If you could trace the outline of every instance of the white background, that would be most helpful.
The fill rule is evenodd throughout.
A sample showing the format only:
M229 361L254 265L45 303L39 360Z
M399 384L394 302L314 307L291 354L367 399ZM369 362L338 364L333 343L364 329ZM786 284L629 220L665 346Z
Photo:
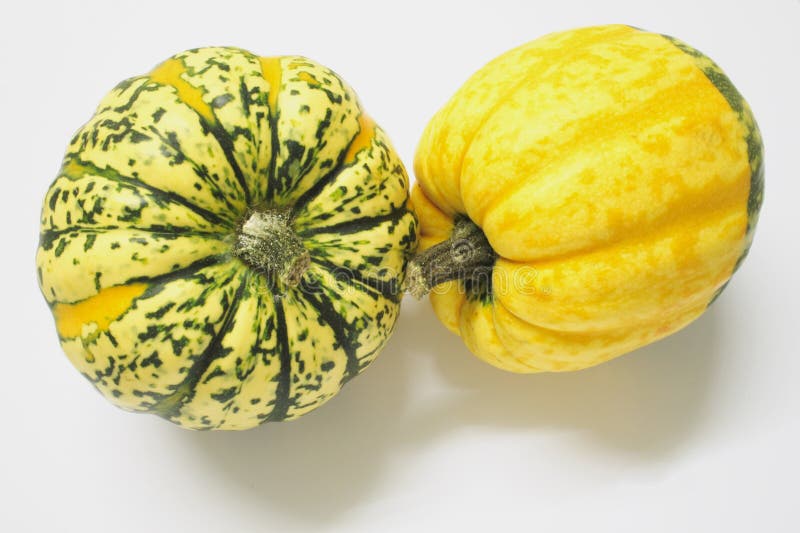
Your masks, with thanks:
M800 532L797 510L800 469L800 350L798 346L799 131L800 3L796 0L745 2L469 2L323 2L155 1L47 4L31 1L3 5L0 33L0 77L3 258L0 471L0 531L116 532L470 530L630 532ZM179 429L155 417L124 413L104 401L61 354L50 314L36 286L34 262L40 201L56 173L69 136L88 118L101 96L121 79L144 72L177 50L212 44L236 45L264 55L302 54L329 65L354 86L368 110L389 133L408 167L424 124L466 77L495 55L547 32L615 21L677 36L707 53L723 67L752 105L763 132L767 153L766 199L752 252L723 296L701 319L671 338L599 367L573 374L521 376L504 373L479 362L436 320L427 302L406 301L395 336L372 367L327 405L300 420L239 433L197 433Z

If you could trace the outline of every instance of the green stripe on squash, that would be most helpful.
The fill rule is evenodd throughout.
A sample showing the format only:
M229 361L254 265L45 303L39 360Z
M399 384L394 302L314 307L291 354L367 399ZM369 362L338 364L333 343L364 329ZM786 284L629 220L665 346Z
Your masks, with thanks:
M737 115L746 132L744 140L747 145L748 160L751 173L747 205L748 216L744 248L734 267L734 272L738 269L746 257L752 244L755 230L763 201L764 187L764 150L762 136L754 116L748 104L741 94L721 68L711 59L701 52L682 41L667 35L662 35L694 60L697 66L717 89ZM709 303L710 306L719 296L729 283L725 282L715 293Z

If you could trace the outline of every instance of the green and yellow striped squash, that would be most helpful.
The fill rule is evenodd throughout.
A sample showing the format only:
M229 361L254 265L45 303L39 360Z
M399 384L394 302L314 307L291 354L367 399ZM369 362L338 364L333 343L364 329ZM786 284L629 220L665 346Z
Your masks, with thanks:
M407 283L419 295L432 288L431 300L438 317L480 358L503 369L519 372L578 370L613 358L677 331L701 315L725 285L748 251L763 198L763 149L760 133L747 103L716 64L695 49L672 38L619 24L574 30L548 35L499 56L473 75L427 125L415 158L417 185L411 194L420 221L422 253L409 265Z
M406 261L417 243L416 216L409 210L407 174L383 131L364 113L354 92L332 71L304 57L260 57L240 49L218 47L189 50L167 59L148 74L123 81L102 100L94 116L72 138L59 174L44 198L37 263L40 287L54 315L60 343L72 363L108 400L127 410L154 413L189 429L247 429L263 422L296 418L326 402L375 358L394 328L402 293L399 288Z

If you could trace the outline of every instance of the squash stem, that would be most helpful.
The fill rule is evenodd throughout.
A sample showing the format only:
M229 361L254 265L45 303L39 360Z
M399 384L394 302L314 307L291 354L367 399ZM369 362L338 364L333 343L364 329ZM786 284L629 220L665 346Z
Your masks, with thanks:
M291 227L289 210L252 210L244 220L235 237L232 253L250 267L276 280L285 287L293 287L297 285L310 264L310 256L299 237Z
M419 300L438 285L455 279L468 280L490 275L497 256L482 230L470 220L465 217L457 220L450 238L418 254L408 263L403 289Z

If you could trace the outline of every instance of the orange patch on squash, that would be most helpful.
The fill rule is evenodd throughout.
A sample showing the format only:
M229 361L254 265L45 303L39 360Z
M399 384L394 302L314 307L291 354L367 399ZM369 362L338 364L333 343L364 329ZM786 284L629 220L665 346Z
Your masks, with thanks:
M129 309L134 300L143 294L147 287L145 283L134 283L129 285L123 285L106 288L95 295L79 302L71 304L57 303L53 309L58 334L62 338L73 338L80 335L84 325L93 323L97 325L98 331L106 331L109 326Z

